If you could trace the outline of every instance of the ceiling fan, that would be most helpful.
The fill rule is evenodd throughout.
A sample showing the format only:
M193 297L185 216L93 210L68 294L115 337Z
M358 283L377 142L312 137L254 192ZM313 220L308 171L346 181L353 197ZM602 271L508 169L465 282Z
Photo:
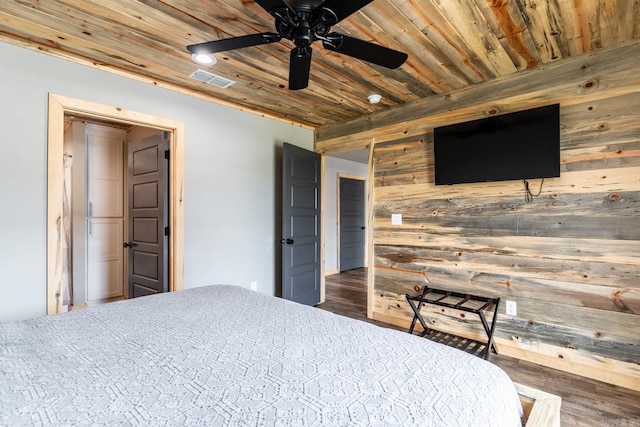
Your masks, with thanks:
M190 45L186 48L193 54L209 54L276 42L285 39L293 41L295 45L290 54L289 77L289 90L305 89L308 85L312 54L311 43L321 40L324 48L388 68L393 69L402 65L408 57L405 53L346 35L330 31L331 27L373 1L374 0L254 0L275 18L276 33L268 32L242 36Z

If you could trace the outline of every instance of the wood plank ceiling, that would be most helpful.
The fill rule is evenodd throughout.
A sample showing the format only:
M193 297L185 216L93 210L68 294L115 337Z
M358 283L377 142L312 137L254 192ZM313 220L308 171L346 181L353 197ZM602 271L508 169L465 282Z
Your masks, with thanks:
M0 40L120 73L139 76L146 81L311 128L339 123L370 113L512 74L594 50L618 46L640 37L640 0L376 0L331 29L409 53L409 59L401 68L390 70L323 49L321 43L315 43L309 88L297 91L287 90L289 52L293 44L287 41L216 54L218 64L206 67L194 63L185 47L190 44L274 30L272 17L252 0L178 0L164 1L142 0L1 0L0 5ZM235 80L235 84L224 90L188 77L198 68ZM367 95L378 92L383 98L378 105L369 104Z

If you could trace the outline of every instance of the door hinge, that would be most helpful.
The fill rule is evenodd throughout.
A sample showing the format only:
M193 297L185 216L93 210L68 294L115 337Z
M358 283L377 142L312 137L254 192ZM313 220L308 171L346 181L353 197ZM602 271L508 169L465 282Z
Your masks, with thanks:
M164 234L165 236L169 236L170 234L170 229L168 226L164 228Z
M164 158L167 160L171 159L170 158L170 150L168 149L166 150L165 150L164 154Z

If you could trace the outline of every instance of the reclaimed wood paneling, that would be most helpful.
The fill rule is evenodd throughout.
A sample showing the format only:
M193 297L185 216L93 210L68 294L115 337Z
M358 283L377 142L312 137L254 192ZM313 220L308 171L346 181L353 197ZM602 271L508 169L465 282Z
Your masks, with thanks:
M452 98L463 113L421 103L405 113L410 123L402 123L399 116L373 115L364 127L351 129L358 135L373 135L374 217L374 273L373 318L407 326L413 314L403 295L416 292L424 285L509 299L517 302L518 316L507 316L502 305L495 336L500 350L526 360L640 390L640 79L640 67L635 60L607 73L605 65L588 78L602 83L605 76L626 83L605 85L613 91L599 90L599 97L578 89L585 77L568 70L579 64L555 63L535 77L530 93L518 82L522 75L465 89L460 97L454 91ZM544 180L540 195L527 204L522 181L434 186L432 126L485 116L488 105L506 105L506 100L487 101L483 95L495 92L537 106L540 100L561 103L561 177ZM431 326L473 337L482 336L482 331L454 310L426 308ZM318 142L316 149L331 151L339 137ZM403 225L391 226L391 213L402 213ZM614 53L621 57L639 48L637 44ZM347 128L326 129L328 135L338 135ZM531 180L532 191L536 193L542 180ZM563 79L544 85L552 76ZM434 113L422 116L423 106ZM404 127L415 131L397 132Z
M437 187L433 185L432 138L404 139L375 146L374 160L376 184L374 215L376 220L375 243L375 310L388 317L409 318L411 313L403 297L425 283L454 290L501 296L518 301L518 317L501 316L496 337L523 345L547 344L640 367L640 284L640 190L640 160L636 148L640 122L629 119L640 96L635 94L604 101L602 108L598 102L570 105L562 109L563 172L560 178L545 180L542 195L526 204L520 182L492 183ZM459 332L468 328L459 314L442 311L428 317L434 326ZM390 213L403 213L403 227L391 227ZM606 122L611 132L602 132L597 124ZM625 161L612 163L607 153ZM415 183L415 175L421 173L423 180Z

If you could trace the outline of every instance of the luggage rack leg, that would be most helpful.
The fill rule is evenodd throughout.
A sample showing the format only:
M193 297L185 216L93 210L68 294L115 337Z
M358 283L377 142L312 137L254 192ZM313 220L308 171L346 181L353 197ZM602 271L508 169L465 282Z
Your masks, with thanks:
M418 320L423 328L423 332L419 334L422 338L429 332L429 328L420 312L421 308L421 304L422 303L418 302L417 307L412 299L408 298L407 299L414 313L413 319L409 329L409 333L412 334L414 333L414 329Z
M497 321L497 316L500 298L495 299L495 303L491 325L490 329L483 310L479 310L478 312L481 322L486 333L488 338L487 346L484 352L485 353L484 357L487 361L489 354L492 350L496 354L498 354L498 350L494 343L493 334L494 334Z

